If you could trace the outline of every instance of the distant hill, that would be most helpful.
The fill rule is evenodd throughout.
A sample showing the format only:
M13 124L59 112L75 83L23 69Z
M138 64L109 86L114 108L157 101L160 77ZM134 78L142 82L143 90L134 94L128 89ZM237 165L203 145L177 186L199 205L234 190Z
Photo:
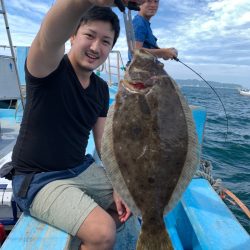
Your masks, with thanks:
M209 87L205 82L201 80L191 79L184 80L180 79L175 79L176 83L182 87L184 86L197 87ZM242 88L242 86L238 84L226 83L216 82L212 81L208 81L208 82L212 87L217 88L237 89Z

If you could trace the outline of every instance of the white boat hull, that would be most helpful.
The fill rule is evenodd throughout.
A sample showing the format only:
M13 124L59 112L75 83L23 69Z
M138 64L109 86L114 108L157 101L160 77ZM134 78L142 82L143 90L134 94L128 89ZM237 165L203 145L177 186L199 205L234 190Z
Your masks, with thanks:
M240 94L246 96L250 96L250 91L239 91Z

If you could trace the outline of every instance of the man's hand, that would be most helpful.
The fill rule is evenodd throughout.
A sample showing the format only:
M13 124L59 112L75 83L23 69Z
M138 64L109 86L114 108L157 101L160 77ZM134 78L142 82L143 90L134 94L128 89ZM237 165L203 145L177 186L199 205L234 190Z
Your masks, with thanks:
M89 2L90 3L97 6L110 6L114 5L114 0L88 0Z
M132 2L136 4L136 5L140 5L144 3L146 0L122 0L125 5L129 4L128 3L128 2Z
M159 57L164 59L165 60L171 59L172 60L176 58L177 58L178 55L178 51L174 48L161 48L163 49L159 49Z
M127 220L131 215L132 214L131 211L124 201L123 201L117 193L115 190L113 193L113 198L116 205L116 210L117 208L118 215L120 222L124 223L124 222L128 221Z

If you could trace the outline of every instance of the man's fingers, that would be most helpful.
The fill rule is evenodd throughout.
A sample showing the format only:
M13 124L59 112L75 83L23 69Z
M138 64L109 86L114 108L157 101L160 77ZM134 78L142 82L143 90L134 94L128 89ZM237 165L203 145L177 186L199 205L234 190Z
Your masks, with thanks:
M119 195L114 191L113 198L114 196L114 202L115 202L118 215L119 219L121 222L125 222L131 215L132 214L131 211L125 202L121 199Z
M178 55L178 50L174 48L171 48L171 50L174 56L177 57Z
M123 215L124 211L123 204L122 205L122 200L117 196L116 195L115 202L117 211L119 216Z
M131 212L127 213L129 212L125 213L123 213L125 214L119 217L119 218L121 222L126 222L129 217L131 216Z

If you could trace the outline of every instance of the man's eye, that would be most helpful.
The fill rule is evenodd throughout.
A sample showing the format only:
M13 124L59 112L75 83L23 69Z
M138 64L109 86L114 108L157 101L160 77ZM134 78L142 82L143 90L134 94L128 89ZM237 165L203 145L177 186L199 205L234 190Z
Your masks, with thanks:
M110 45L110 41L103 40L105 41L102 42L106 45Z
M89 37L87 38L92 38L94 36L92 34L86 33L85 32L85 36Z

